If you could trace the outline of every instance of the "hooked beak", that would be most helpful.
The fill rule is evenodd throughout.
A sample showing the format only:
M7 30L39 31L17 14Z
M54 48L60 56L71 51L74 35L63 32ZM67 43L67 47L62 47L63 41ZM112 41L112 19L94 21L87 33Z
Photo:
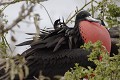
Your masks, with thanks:
M96 22L101 23L101 21L91 17L92 16L89 16L85 18L87 20L92 22Z

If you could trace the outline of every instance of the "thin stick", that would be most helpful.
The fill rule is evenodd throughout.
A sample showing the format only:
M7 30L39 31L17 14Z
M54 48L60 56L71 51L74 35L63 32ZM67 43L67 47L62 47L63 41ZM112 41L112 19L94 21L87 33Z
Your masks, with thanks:
M94 11L93 0L92 0L91 5L91 9L93 19L94 17Z
M4 35L3 38L4 40L11 52L12 54L12 50L8 42L5 37Z
M26 15L22 15L23 12L24 14L24 10L21 10L21 12L17 19L13 21L14 22L5 29L4 30L3 32L6 32L10 30L15 26L21 21L27 17L29 14L30 16L30 14L32 11L34 6L31 6Z
M20 0L15 0L13 1L9 2L11 1L6 2L2 2L1 1L0 6L2 5L6 5L13 4L21 1L19 1ZM22 0L22 1L26 1L27 0Z
M87 3L80 9L77 11L79 12L88 5L95 0L91 0L91 1ZM75 17L77 14L75 13L72 17L65 22L67 24L70 20L71 22L71 19Z
M45 10L46 11L51 22L54 27L54 25L52 19L50 16L49 12L48 11L45 7L44 5L40 4Z

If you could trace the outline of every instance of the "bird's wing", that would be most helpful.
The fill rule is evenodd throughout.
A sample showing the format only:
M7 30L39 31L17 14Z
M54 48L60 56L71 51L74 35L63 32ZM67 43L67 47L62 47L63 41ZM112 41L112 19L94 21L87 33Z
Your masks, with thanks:
M87 55L91 54L90 53L82 49L79 48L75 49L63 49L53 52L50 48L49 50L43 49L34 49L36 50L29 49L21 55L25 56L26 60L27 60L27 64L30 70L30 73L29 78L32 75L38 76L39 71L42 71L43 73L43 75L50 76L58 75L62 75L68 70L69 70L72 66L73 68L75 63L79 63L79 65L87 68L87 66L92 66L90 67L94 68L97 66L92 62L88 61L88 59ZM27 53L27 54L24 53L28 52Z
M119 53L118 49L120 49L120 46L116 44L119 44L120 36L120 27L118 25L117 27L113 27L109 29L109 31L111 38L111 51L110 56L113 56L118 54Z
M58 49L62 47L67 48L73 49L72 48L73 42L75 42L76 38L74 39L73 39L74 37L73 36L75 35L68 35L74 33L73 28L71 28L64 26L66 27L61 27L55 30L49 31L50 32L43 30L41 30L45 32L44 33L40 33L40 35L42 35L42 37L40 36L38 40L31 40L23 42L17 45L18 46L30 45L31 47L35 49L39 48L40 49L47 48L51 48L54 50L52 51L57 51ZM75 40L73 41L71 40Z
M111 38L119 38L120 36L120 27L113 27L109 29L109 31Z
M33 35L34 36L39 40L34 40L35 39L31 38L32 40L28 40L16 45L17 46L32 45L31 46L35 44L36 42L36 44L40 42L42 39L55 32L56 31L50 30L49 31L45 29L40 29L40 34L32 33L25 33L28 35ZM39 35L37 36L34 35Z

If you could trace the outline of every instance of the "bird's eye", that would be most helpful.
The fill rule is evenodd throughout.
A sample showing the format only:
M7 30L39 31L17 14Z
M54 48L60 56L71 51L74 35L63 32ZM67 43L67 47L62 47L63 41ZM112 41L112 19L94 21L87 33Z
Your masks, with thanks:
M84 17L84 14L81 14L82 17Z
M81 14L82 17L84 14Z

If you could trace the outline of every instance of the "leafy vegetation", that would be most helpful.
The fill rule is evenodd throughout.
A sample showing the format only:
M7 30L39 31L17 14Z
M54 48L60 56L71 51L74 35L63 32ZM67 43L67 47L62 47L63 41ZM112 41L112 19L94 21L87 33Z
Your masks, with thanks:
M88 56L90 61L93 61L97 66L94 71L91 67L88 66L88 69L78 66L80 65L76 63L74 68L71 68L71 70L65 73L65 80L79 80L81 78L88 78L90 80L119 80L120 78L120 73L119 75L120 67L120 52L119 54L114 56L115 57L110 57L106 50L105 50L103 46L102 46L100 41L97 42L93 44L90 42L86 44L83 44L85 45L81 47L87 50L92 50L90 55ZM103 58L100 61L98 57L99 56Z

